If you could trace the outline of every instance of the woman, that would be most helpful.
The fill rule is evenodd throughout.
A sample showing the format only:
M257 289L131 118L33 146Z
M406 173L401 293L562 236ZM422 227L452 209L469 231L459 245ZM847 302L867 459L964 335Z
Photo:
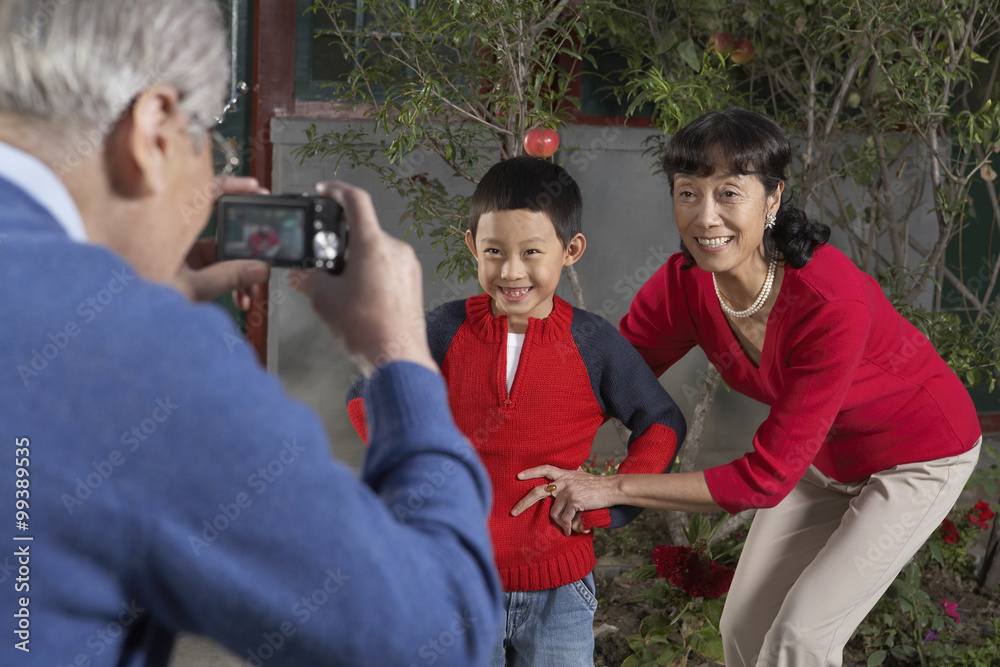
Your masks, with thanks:
M968 392L922 334L894 310L877 283L827 242L830 228L812 221L788 201L784 181L791 154L787 135L767 117L737 108L705 114L678 132L668 144L664 164L673 197L674 217L684 246L641 288L619 328L658 375L698 344L730 387L772 407L753 438L753 451L736 461L702 471L665 475L596 476L545 466L523 471L520 478L547 478L512 509L515 515L546 496L553 496L550 517L567 532L580 511L618 505L700 512L757 510L725 604L721 625L727 666L842 665L843 646L904 565L951 510L977 462L982 433Z

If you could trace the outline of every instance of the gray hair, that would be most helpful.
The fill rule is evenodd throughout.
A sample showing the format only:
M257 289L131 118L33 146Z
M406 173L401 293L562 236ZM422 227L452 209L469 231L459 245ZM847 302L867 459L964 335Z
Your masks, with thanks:
M210 127L221 110L228 83L229 62L219 9L215 0L0 0L0 112L15 114L32 124L40 124L63 139L92 141L99 150L108 134L138 96L154 84L170 84L179 92L180 110L192 118L192 134Z

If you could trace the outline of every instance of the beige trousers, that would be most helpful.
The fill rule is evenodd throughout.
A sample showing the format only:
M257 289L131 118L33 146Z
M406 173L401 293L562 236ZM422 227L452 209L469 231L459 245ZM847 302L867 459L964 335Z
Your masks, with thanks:
M721 623L726 667L840 667L845 644L900 571L952 509L979 459L981 437L974 448L963 455L892 467L856 484L841 484L811 467L789 495L773 508L757 510L725 602Z

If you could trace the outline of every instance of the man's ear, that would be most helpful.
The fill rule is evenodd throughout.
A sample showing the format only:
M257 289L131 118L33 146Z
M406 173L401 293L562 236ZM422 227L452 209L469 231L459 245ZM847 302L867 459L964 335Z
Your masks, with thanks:
M586 239L582 233L577 233L569 242L565 248L563 266L568 266L578 261L582 256L586 247Z
M161 193L166 190L169 178L169 160L179 137L187 139L186 127L187 119L178 113L179 94L175 87L165 84L156 84L140 94L109 137L106 150L108 167L112 177L112 185L122 195L130 198L147 196Z

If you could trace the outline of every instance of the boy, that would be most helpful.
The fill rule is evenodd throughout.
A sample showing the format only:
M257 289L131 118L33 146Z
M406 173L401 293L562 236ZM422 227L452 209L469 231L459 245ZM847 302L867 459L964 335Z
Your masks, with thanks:
M518 157L494 165L481 180L472 198L466 242L478 264L478 279L486 293L444 305L427 315L430 347L445 377L456 422L475 447L490 476L495 498L489 523L499 577L506 593L504 624L493 665L517 664L576 667L593 665L593 618L596 605L592 572L595 562L591 527L622 527L639 513L637 508L619 507L582 513L584 532L566 536L550 520L548 503L538 503L516 518L509 511L538 481L518 481L517 472L544 463L575 469L587 460L597 428L616 416L632 430L628 453L618 472L661 473L668 469L686 430L682 414L633 347L605 319L572 307L554 294L564 267L579 261L587 244L581 230L582 201L578 186L564 169L540 158ZM359 380L347 394L350 418L364 439L366 432Z

